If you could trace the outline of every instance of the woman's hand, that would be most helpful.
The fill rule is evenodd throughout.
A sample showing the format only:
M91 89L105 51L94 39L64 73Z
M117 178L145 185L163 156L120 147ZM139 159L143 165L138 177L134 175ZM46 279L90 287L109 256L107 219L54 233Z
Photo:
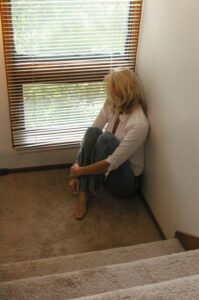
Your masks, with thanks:
M87 166L81 167L76 163L70 168L70 178L73 178L86 175L92 175L103 174L107 172L109 167L110 163L109 164L106 160L103 160L96 162Z
M80 167L79 166L76 162L74 165L73 163L73 165L70 169L70 178L79 177L79 172L78 172Z
M69 183L69 188L71 193L76 196L79 194L79 179L77 178L72 178Z

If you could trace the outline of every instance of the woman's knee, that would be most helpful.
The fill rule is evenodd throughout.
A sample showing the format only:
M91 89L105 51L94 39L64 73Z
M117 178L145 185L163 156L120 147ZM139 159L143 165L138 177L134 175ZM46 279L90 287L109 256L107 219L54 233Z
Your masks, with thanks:
M115 136L115 135L110 132L106 132L102 134L98 137L97 143L99 146L99 144L103 146L109 145L110 147L110 145L114 147L117 147L119 145L119 141Z
M95 127L94 126L87 128L87 129L85 133L85 136L93 137L97 137L102 134L102 130L98 127Z
M84 136L84 140L86 143L87 144L91 143L95 143L100 135L102 134L102 130L100 128L96 127L89 127L86 131Z
M101 134L97 141L98 143L105 144L113 144L118 146L120 142L119 141L113 133L109 132L103 132L105 133Z
M111 133L107 132L102 134L98 137L92 156L93 163L94 162L99 161L107 158L108 155L112 154L114 150L118 147L119 143L119 140Z

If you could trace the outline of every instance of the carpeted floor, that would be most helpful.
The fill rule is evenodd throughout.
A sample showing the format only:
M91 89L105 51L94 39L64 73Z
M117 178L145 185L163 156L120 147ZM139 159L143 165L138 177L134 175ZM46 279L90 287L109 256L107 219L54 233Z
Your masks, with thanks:
M73 219L72 212L76 202L76 198L69 194L68 185L68 169L61 169L57 170L39 171L14 174L0 177L0 263L4 263L64 255L111 248L137 244L159 240L161 239L156 229L141 200L137 194L131 198L118 199L113 197L105 191L101 189L99 195L90 199L88 212L84 220L78 221Z

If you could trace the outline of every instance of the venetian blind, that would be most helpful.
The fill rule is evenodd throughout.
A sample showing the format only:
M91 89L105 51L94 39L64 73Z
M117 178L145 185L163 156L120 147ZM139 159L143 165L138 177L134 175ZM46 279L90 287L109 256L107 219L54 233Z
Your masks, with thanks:
M135 0L131 1L103 0L2 0L1 4L1 14L8 88L11 124L13 140L13 147L17 149L25 149L39 147L71 146L79 143L87 127L91 125L106 98L103 79L110 69L118 67L130 67L133 71L135 67L137 44L138 40L142 1Z

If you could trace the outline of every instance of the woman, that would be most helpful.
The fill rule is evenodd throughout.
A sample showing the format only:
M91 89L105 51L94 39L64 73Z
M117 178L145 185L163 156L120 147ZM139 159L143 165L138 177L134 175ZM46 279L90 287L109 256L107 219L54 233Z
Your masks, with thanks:
M102 183L115 195L120 196L126 196L134 194L139 184L139 180L144 168L144 150L143 146L147 136L149 125L145 114L146 108L141 96L141 89L138 80L133 72L127 68L119 68L112 71L105 77L105 81L107 90L107 100L93 124L86 132L80 150L77 163L72 166L70 170L70 175L71 179L69 185L70 189L73 194L78 195L78 201L74 213L74 218L78 220L83 218L86 212L86 203L89 193L97 191ZM102 129L107 125L104 134Z

